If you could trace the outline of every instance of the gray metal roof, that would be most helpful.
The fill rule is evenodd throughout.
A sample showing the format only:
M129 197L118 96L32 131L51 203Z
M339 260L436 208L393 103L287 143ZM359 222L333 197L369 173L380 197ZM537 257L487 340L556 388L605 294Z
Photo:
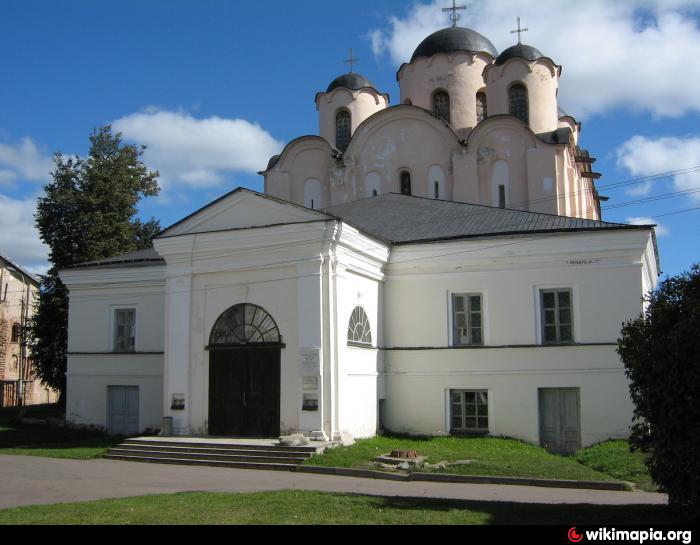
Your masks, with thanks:
M517 44L506 49L498 56L495 62L496 65L501 65L511 58L521 58L531 62L541 58L545 58L545 55L535 48L531 46L523 44Z
M483 35L471 29L460 27L450 27L438 31L432 34L423 40L416 49L411 59L411 62L421 57L430 57L438 53L451 53L459 51L477 52L486 52L496 59L498 52L494 45Z
M157 266L165 263L164 259L158 254L154 248L147 248L149 249L140 250L120 255L102 259L85 262L75 265L69 268L128 268L150 266Z
M323 210L369 235L392 244L421 243L444 240L503 235L649 228L642 226L636 226L500 208L408 196L393 193L368 198L331 207Z
M353 90L358 90L364 87L376 88L367 78L360 74L356 73L347 73L336 78L328 87L326 92L329 93L335 89L341 87Z

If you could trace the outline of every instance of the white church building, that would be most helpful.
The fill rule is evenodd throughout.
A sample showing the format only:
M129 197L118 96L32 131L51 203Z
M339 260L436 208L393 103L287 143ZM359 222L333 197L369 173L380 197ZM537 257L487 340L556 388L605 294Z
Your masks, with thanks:
M374 436L381 430L421 435L486 434L515 437L562 453L628 433L634 410L616 344L623 322L643 312L642 296L656 286L659 268L653 227L603 222L590 154L579 146L581 124L557 106L557 88L563 68L534 48L520 43L499 53L485 36L455 25L428 36L397 74L401 97L397 105L363 76L352 72L337 78L315 98L320 133L292 140L264 171L264 194L238 188L159 233L152 249L79 265L60 273L70 292L67 394L67 418L74 423L99 425L114 433L133 434L162 426L163 417L172 417L174 434L270 438L295 431L336 440Z

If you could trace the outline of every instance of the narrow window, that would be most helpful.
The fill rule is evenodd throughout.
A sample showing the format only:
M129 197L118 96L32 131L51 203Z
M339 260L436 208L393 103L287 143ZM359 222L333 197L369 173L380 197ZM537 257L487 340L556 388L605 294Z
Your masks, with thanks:
M503 185L499 185L499 207L502 208L506 208L506 197L505 186Z
M436 181L434 183L434 197L435 199L439 199L440 195L439 194L439 183L440 182Z
M453 338L453 346L478 345L483 345L482 298L480 294L453 294L452 298Z
M485 92L478 92L476 96L476 106L477 124L487 118L488 114L487 109L487 100Z
M311 199L311 203L309 204L311 204L310 208L313 209L315 208L314 203L314 199Z
M527 89L521 84L514 84L509 90L509 111L510 115L515 116L528 126L529 124Z
M376 189L372 190L372 196L376 196L374 197L378 196L378 193Z
M20 341L21 333L21 328L19 324L15 323L12 327L11 332L11 342L13 343L17 343Z
M572 291L569 289L560 289L558 290L542 290L541 295L542 317L542 325L543 329L542 334L543 343L548 344L569 343L574 342L573 332L572 303Z
M6 301L7 297L8 285L6 282L4 290L3 301Z
M337 149L343 152L346 150L349 144L351 135L351 120L350 113L346 110L341 110L336 116L336 145Z
M436 91L433 96L433 113L448 123L450 123L450 98L448 93L444 91Z
M368 317L362 307L357 306L353 311L350 318L348 328L348 345L372 346L371 330Z
M135 352L135 309L119 309L115 311L115 327L114 348L115 352Z
M488 433L489 428L488 405L488 390L450 390L450 407L451 433Z
M406 195L412 195L411 184L411 177L409 171L402 171L400 177L400 190L401 194Z

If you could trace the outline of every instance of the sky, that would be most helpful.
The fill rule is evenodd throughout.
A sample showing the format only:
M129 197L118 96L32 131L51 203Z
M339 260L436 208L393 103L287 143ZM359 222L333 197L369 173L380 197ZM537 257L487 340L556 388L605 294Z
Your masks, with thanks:
M355 68L398 104L397 70L427 35L450 24L442 8L451 6L451 0L330 2L318 0L258 2L235 0L0 0L0 252L37 274L47 269L47 252L34 227L36 200L50 180L54 154L86 156L92 129L109 123L127 142L148 146L142 159L160 174L161 194L141 201L139 215L143 218L157 217L165 227L240 185L261 192L263 178L256 173L293 138L319 132L314 97L337 76L348 71L349 48L360 59ZM604 175L596 184L610 200L602 205L604 221L656 224L663 276L682 273L700 258L700 0L587 0L576 4L563 0L470 0L459 23L487 36L500 52L514 43L517 16L528 29L522 39L563 66L558 104L583 124L580 144L598 159L593 168Z

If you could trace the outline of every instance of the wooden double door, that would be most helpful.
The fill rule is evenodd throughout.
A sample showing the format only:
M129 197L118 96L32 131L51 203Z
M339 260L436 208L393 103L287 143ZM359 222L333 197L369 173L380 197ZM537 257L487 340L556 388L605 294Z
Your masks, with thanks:
M558 454L574 454L581 446L580 401L580 393L579 388L539 388L540 438L541 445L549 451Z
M209 435L267 438L279 436L280 428L280 347L254 347L224 348L210 350L209 390Z

